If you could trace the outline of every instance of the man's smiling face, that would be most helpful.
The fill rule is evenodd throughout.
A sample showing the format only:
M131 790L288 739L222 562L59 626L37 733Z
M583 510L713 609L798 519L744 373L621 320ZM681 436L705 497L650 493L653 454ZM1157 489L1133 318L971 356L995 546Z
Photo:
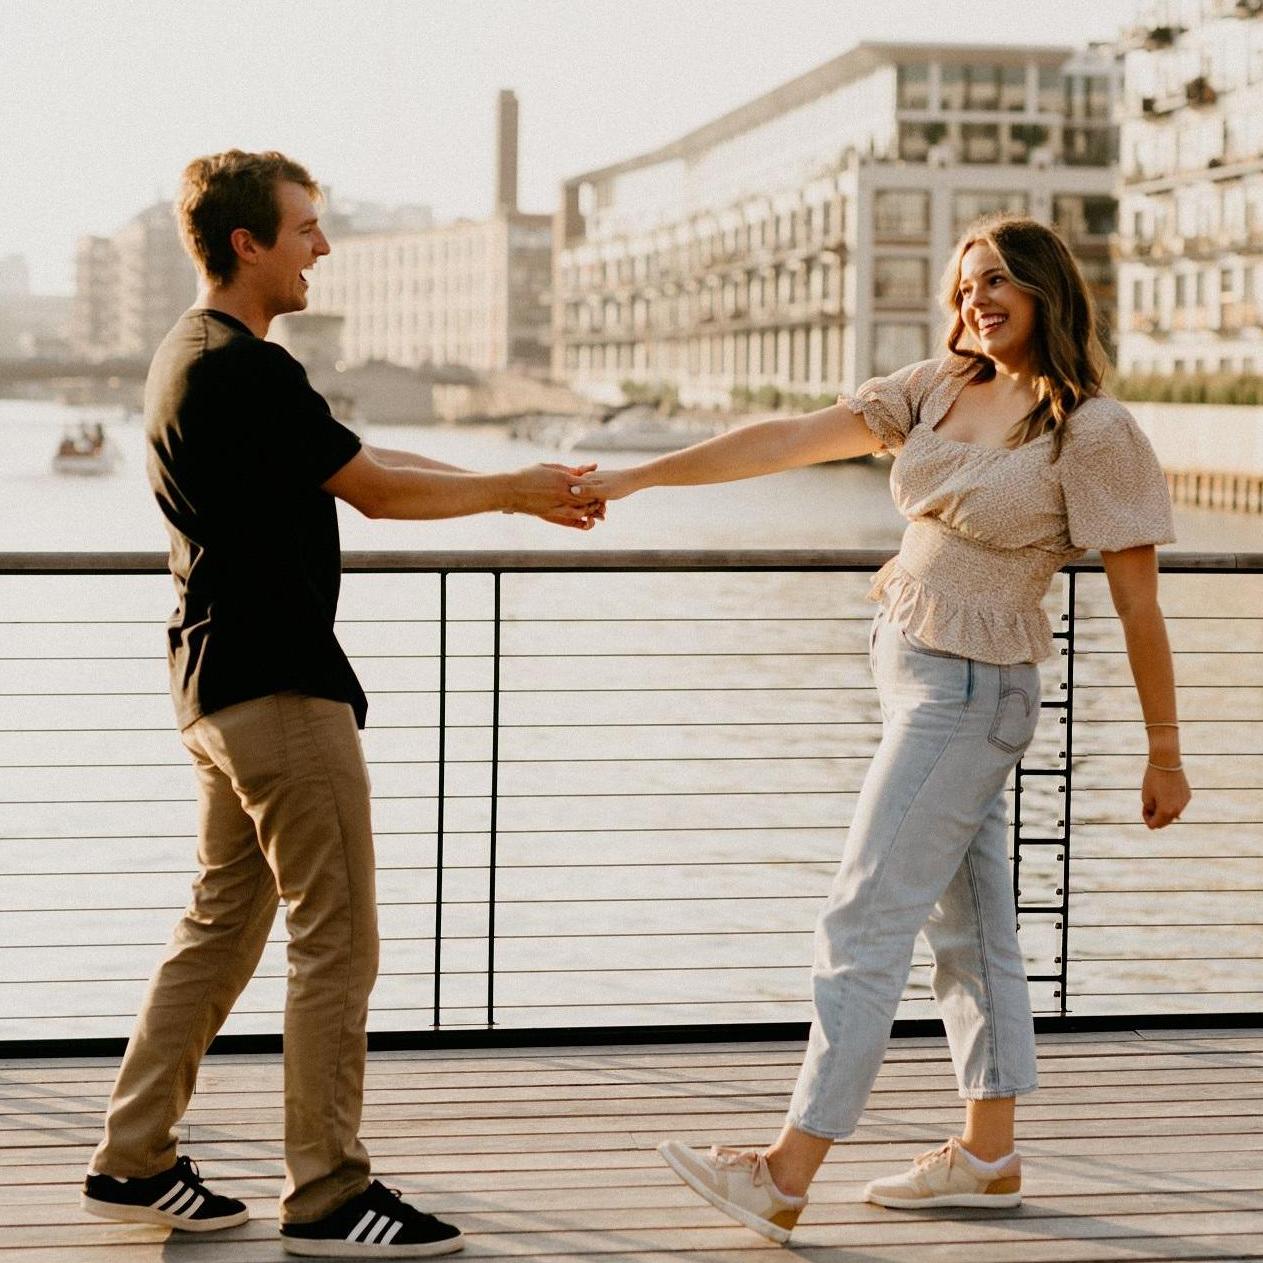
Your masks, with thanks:
M283 180L275 188L280 217L275 244L270 247L262 247L256 275L270 316L303 310L307 304L308 281L304 273L314 265L318 258L330 252L329 244L319 226L317 208L313 197L299 184Z

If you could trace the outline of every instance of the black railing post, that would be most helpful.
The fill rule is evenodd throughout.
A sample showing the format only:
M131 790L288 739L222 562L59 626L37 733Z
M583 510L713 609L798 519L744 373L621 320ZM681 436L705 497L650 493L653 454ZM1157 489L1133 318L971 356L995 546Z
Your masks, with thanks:
M1062 616L1064 629L1052 635L1065 643L1061 653L1066 660L1066 678L1060 689L1066 694L1061 701L1040 702L1042 708L1062 711L1059 723L1065 727L1064 749L1059 751L1062 766L1046 768L1028 768L1019 759L1014 778L1013 865L1013 894L1019 929L1021 913L1056 915L1059 919L1056 926L1060 937L1054 972L1028 974L1028 982L1056 983L1059 1017L1067 1017L1070 845L1070 819L1072 772L1073 669L1076 589L1074 571L1066 571L1067 610ZM1045 777L1062 780L1063 798L1057 836L1023 838L1022 833L1022 789L1024 778ZM1022 904L1022 849L1026 846L1056 846L1061 864L1061 885L1056 889L1054 902L1043 904Z
M435 1028L441 1027L442 933L444 861L446 734L447 602L447 571L439 574L439 664L437 732L436 839L434 915L433 1013L432 1024Z
M1071 817L1072 807L1074 684L1076 593L1076 574L1072 570L1067 576L1066 682L1067 686L1064 715L1065 737L1063 756L1065 770L1063 811L1062 854L1062 905L1063 909L1060 946L1061 1001L1060 1014L1064 1019L1068 1011L1068 945L1070 914Z
M501 645L501 573L497 570L494 574L492 711L491 724L491 775L490 794L487 983L487 1026L494 1026L495 940L496 916L496 874L497 852L500 689Z

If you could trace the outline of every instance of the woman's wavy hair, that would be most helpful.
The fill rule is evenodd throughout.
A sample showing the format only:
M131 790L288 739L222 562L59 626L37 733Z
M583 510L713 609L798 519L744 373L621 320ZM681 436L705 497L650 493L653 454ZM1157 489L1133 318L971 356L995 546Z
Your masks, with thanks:
M980 381L995 377L995 364L975 346L963 344L971 339L961 314L960 283L963 258L970 248L983 242L995 250L1010 282L1036 299L1034 342L1037 400L1028 413L1015 424L1006 439L1013 448L1050 431L1053 436L1053 461L1060 456L1065 420L1085 399L1098 394L1109 363L1097 329L1097 317L1090 292L1070 249L1053 229L1031 218L1005 213L983 217L970 225L958 242L943 278L942 299L951 316L945 342L951 354L977 362Z

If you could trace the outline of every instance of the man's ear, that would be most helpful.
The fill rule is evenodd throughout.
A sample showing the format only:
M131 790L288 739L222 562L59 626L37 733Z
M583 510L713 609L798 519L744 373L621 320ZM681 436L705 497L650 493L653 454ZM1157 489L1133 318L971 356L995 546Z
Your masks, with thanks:
M250 230L243 228L238 228L231 231L229 240L235 254L239 260L248 263L256 261L260 251L260 247Z

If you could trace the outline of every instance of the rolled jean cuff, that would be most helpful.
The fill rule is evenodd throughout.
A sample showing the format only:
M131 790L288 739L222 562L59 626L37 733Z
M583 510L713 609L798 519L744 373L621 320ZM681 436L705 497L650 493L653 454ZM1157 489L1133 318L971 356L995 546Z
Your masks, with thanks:
M831 1132L814 1126L790 1114L786 1119L786 1125L815 1138L831 1141L841 1141L853 1133L854 1128L848 1129L838 1132Z
M1003 1099L1028 1094L1037 1090L1038 1086L1037 1082L1032 1082L1026 1085L1010 1088L1006 1087L996 1088L960 1088L958 1094L963 1100L982 1100Z

